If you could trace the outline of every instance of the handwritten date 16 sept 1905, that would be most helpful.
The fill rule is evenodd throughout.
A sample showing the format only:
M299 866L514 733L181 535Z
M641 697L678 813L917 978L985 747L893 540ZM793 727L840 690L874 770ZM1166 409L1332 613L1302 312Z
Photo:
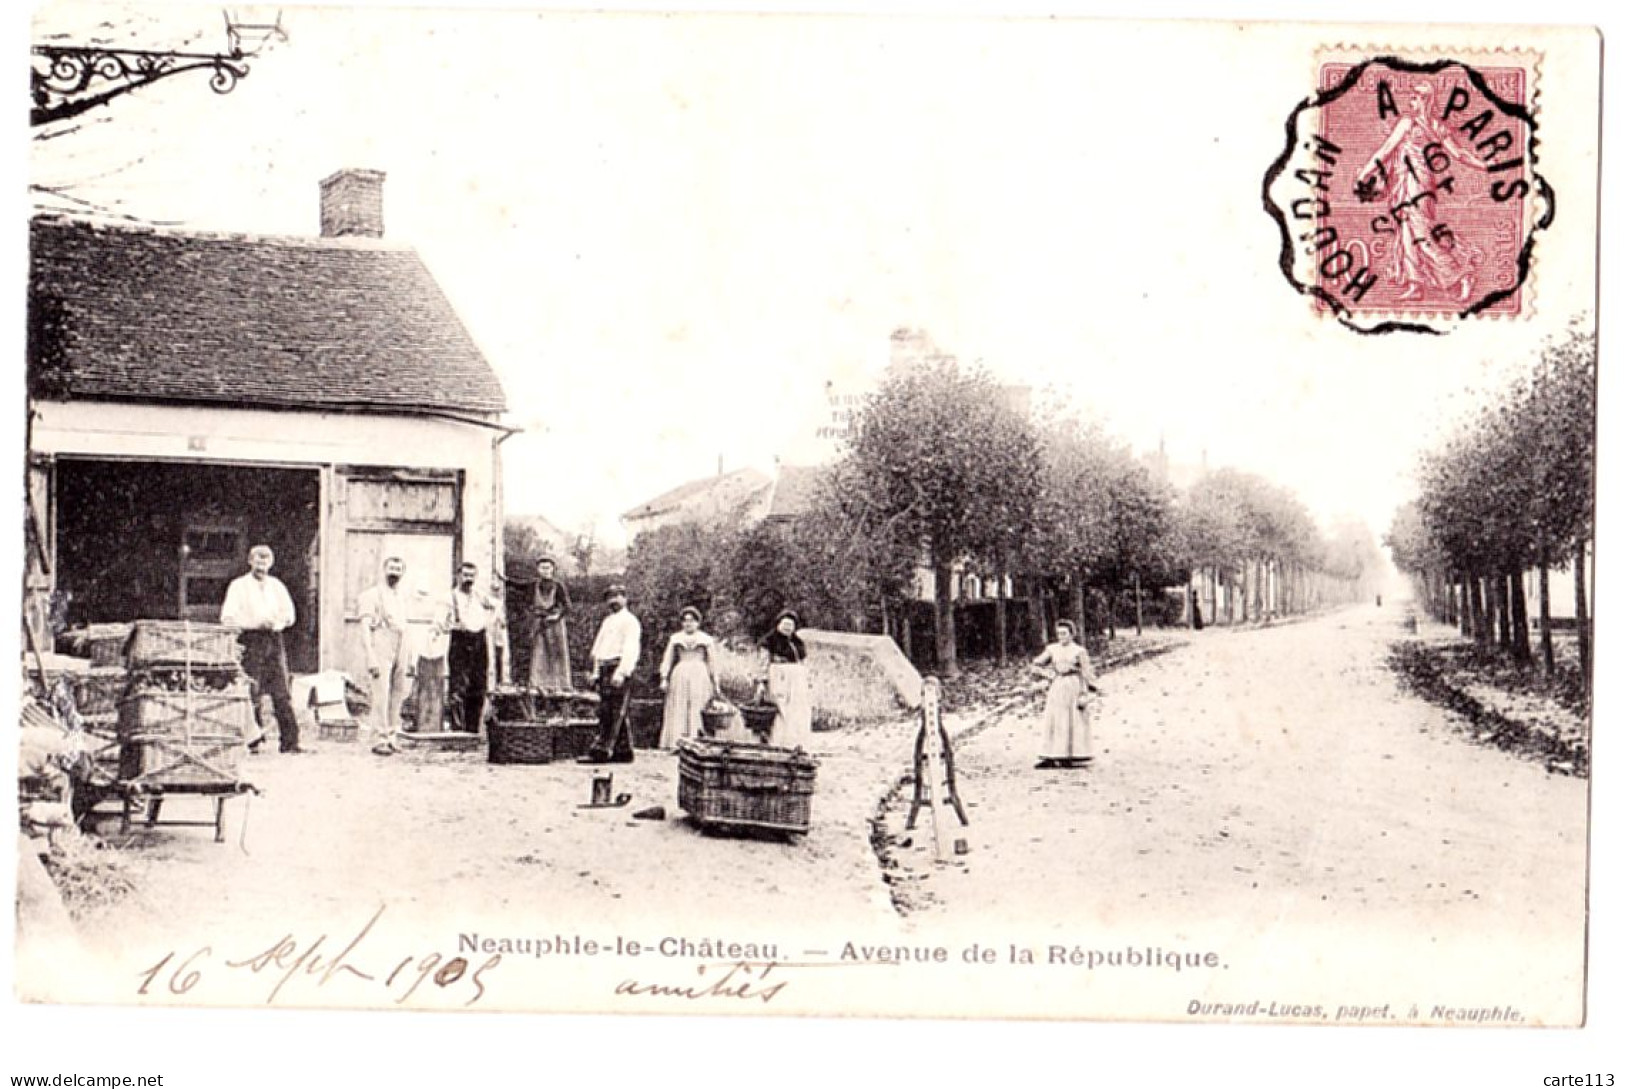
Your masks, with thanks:
M341 948L324 933L307 942L289 933L245 957L218 956L211 946L204 945L184 956L174 949L139 974L138 995L187 995L217 972L264 977L270 985L264 1003L273 1005L289 984L307 983L320 990L338 979L382 988L397 1006L407 1003L428 982L430 991L467 994L462 1006L472 1006L485 996L487 976L502 962L502 954L492 954L477 967L461 956L443 957L439 953L409 954L396 959L363 956L361 948L384 911L383 905Z

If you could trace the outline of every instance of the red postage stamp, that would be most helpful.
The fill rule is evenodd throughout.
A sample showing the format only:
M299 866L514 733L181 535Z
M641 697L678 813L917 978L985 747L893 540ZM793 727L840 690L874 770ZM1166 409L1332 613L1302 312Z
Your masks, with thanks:
M1535 234L1552 220L1553 194L1537 172L1532 62L1511 54L1503 62L1472 66L1453 59L1410 61L1395 57L1321 62L1316 94L1299 105L1288 121L1289 144L1265 178L1265 205L1282 230L1281 270L1315 308L1362 332L1442 332L1459 320L1475 317L1516 317L1528 311Z

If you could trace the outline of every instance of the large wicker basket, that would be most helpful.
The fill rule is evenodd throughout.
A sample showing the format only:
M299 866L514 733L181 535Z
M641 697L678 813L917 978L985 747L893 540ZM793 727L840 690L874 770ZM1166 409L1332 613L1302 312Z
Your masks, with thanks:
M128 657L131 668L163 664L179 664L195 666L231 666L240 662L241 648L237 640L237 630L223 625L184 621L139 620L135 622L130 640Z
M690 738L679 742L679 806L704 828L728 828L803 833L810 829L811 800L815 787L817 762L802 750Z
M597 737L599 728L596 720L574 719L550 722L547 727L552 731L553 759L558 761L573 760L588 754Z
M496 719L502 722L532 722L540 718L536 691L526 687L518 686L501 686L491 690L488 696L489 704Z
M147 690L129 693L120 703L118 729L120 745L120 779L149 786L230 786L238 782L238 767L252 722L252 712L245 684L226 692L211 693Z
M64 634L77 653L90 658L93 667L123 666L125 649L133 627L127 623L96 623Z
M489 724L488 761L493 764L543 764L551 762L554 758L556 728L552 724L527 721L504 721L500 719Z

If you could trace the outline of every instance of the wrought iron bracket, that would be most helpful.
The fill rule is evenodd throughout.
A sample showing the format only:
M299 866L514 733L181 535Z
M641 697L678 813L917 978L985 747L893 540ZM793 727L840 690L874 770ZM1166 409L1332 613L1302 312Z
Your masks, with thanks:
M73 118L129 92L174 75L198 70L210 72L209 85L217 94L229 94L250 71L247 62L269 38L286 39L279 17L275 25L239 24L226 17L229 52L216 54L115 48L91 45L36 45L32 47L31 89L32 95L31 126L36 127Z

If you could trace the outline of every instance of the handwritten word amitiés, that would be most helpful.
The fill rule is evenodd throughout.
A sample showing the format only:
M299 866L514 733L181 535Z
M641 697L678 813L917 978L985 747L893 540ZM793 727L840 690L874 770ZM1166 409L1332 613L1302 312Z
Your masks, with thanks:
M648 982L628 979L615 986L615 994L619 996L642 996L688 1000L722 999L756 1001L767 1005L789 985L781 968L779 980L768 984L767 980L779 966L773 963L753 965L742 961L729 965L698 965L694 968L696 979L685 983Z

